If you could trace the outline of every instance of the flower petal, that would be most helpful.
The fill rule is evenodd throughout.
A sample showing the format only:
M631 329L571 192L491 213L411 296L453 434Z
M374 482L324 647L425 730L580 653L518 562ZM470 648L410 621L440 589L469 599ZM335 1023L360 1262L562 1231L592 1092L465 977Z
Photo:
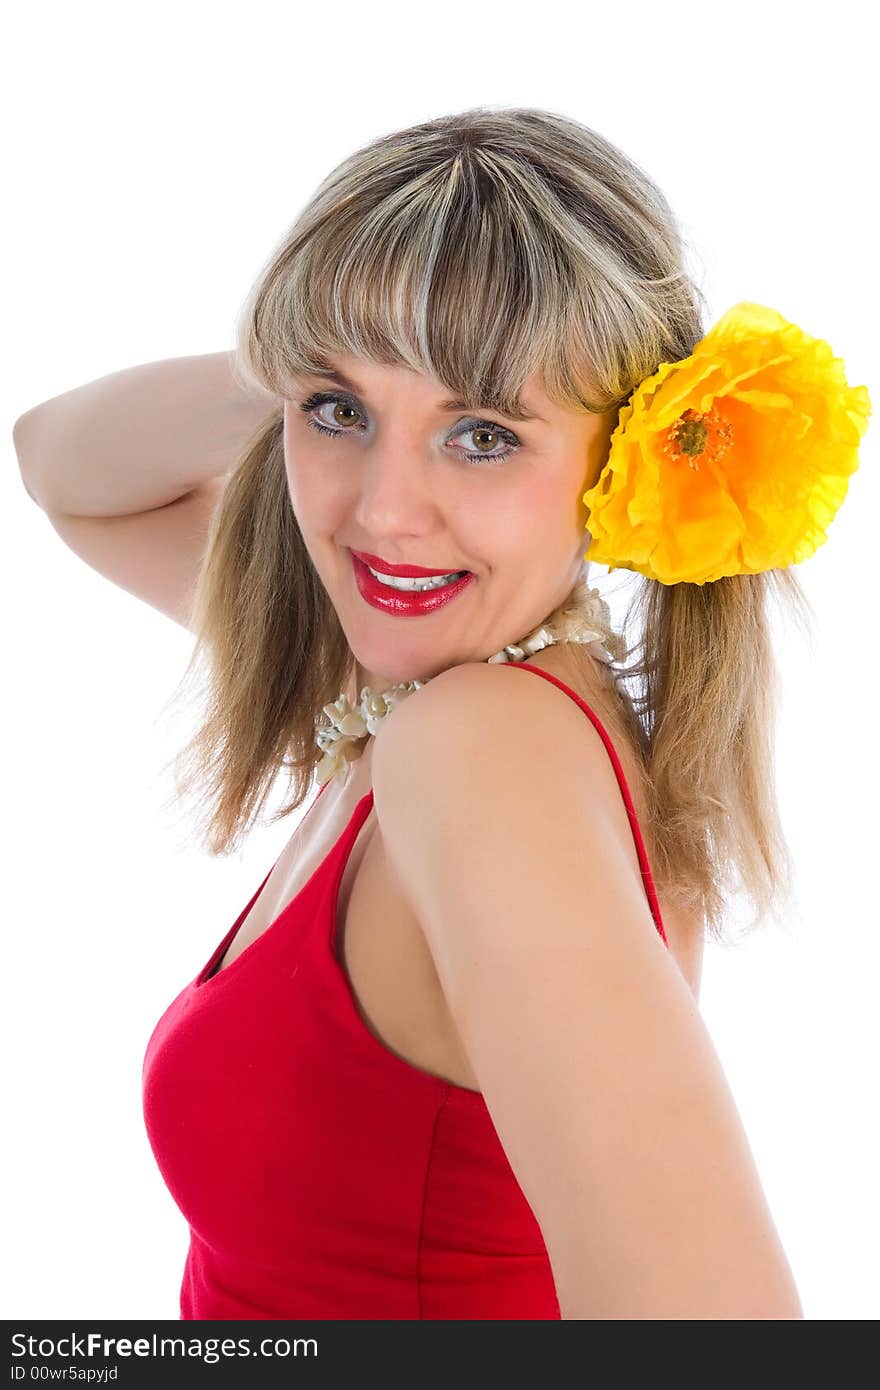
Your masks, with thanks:
M842 362L824 340L811 337L772 308L744 301L728 310L688 357L677 363L664 363L638 386L620 412L605 465L595 485L583 494L590 542L584 557L610 566L634 569L662 583L708 582L727 574L750 573L800 562L826 540L827 528L844 499L872 407L866 387L849 387Z

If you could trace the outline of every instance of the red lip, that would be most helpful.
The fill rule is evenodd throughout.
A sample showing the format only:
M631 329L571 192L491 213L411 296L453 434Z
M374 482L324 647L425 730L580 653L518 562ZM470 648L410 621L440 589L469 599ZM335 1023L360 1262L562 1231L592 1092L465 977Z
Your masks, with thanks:
M395 565L367 552L362 552L352 549L351 553L365 564L382 573L394 577L417 578L428 578L453 572L450 568L442 570L432 570L413 565Z
M466 573L461 579L441 587L421 592L405 592L392 589L375 579L357 553L352 551L352 563L359 592L365 601L381 611L394 616L418 616L431 614L452 601L468 587L475 578L472 572Z

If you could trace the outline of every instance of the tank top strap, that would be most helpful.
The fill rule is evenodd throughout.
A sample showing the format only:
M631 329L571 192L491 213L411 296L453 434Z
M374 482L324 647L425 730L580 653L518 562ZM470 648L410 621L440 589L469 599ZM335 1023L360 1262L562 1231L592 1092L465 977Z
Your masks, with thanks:
M625 805L639 860L643 882L654 921L661 938L669 947L652 873L640 826L621 761L611 738L595 711L573 690L559 678L533 664L524 661L499 663L506 668L531 671L555 685L572 699L590 719L600 736L611 760Z

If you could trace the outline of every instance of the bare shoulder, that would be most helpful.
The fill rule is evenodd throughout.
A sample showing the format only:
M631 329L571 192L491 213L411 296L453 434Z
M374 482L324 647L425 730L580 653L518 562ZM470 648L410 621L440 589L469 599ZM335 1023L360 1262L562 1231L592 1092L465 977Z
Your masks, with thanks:
M568 771L584 782L584 757L604 772L608 759L600 736L571 698L548 681L527 672L516 672L513 664L462 663L439 674L395 709L376 739L375 760L386 766L401 757L418 759L410 770L429 775L462 765L489 767L494 774L515 768L519 780L547 768L551 773Z
M464 903L479 882L484 900L492 899L499 910L516 907L515 919L525 936L554 902L560 906L560 929L575 944L588 924L625 942L628 931L662 948L650 910L617 780L603 740L577 704L548 680L488 663L464 663L441 673L396 708L375 739L372 771L375 811L390 864L398 866L400 881L436 959L447 951L451 917L462 924L473 914L472 940L489 929L476 899Z
M551 646L528 663L551 677L550 681L511 664L466 663L443 672L399 707L376 739L379 764L376 810L383 837L393 834L394 804L413 813L426 803L429 781L432 796L445 794L452 804L466 796L472 807L480 793L477 778L484 772L485 815L504 796L509 804L519 806L516 841L521 853L534 843L528 817L543 817L543 831L568 825L576 835L578 821L565 811L564 792L577 797L578 816L588 818L590 834L619 852L618 872L627 876L646 912L650 905L635 836L637 826L648 868L653 871L655 852L647 769L632 727L634 716L603 666L582 652ZM663 894L655 882L664 936L695 999L699 998L704 950L704 925L700 911ZM554 683L556 678L584 703L580 705ZM454 856L463 845L460 834L449 849Z
M375 739L373 776L377 815L380 825L399 809L431 805L438 822L444 807L459 827L454 848L461 848L465 816L515 814L516 841L521 851L539 846L548 833L577 836L584 830L600 842L615 842L641 895L643 890L631 831L615 770L605 740L580 706L550 680L507 664L463 663L440 673L396 708ZM601 703L593 698L590 706L602 710Z

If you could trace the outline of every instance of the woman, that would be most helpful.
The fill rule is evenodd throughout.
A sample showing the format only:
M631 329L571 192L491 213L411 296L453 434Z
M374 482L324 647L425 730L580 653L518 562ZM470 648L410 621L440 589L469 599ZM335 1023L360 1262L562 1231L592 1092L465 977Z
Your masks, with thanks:
M673 216L657 187L621 151L574 121L541 110L472 110L391 134L356 152L325 179L261 274L240 321L234 413L221 418L217 388L227 357L155 365L104 383L104 410L153 382L152 415L173 438L164 404L184 380L216 431L202 466L189 454L162 478L152 456L125 500L86 470L53 479L45 440L64 423L60 400L28 413L16 435L27 484L66 541L109 576L191 627L210 662L206 719L180 760L179 791L204 783L206 843L215 854L235 848L285 766L298 809L317 780L318 799L211 957L160 1017L144 1056L146 1129L163 1174L191 1229L180 1304L182 1318L802 1318L802 1308L726 1081L696 1006L705 931L719 935L733 878L764 917L784 900L790 868L771 787L773 680L766 602L773 593L801 617L803 600L789 566L825 539L794 523L775 549L745 497L721 495L722 463L770 392L694 407L704 333ZM613 669L630 650L586 577L590 558L641 574L641 662ZM839 383L824 453L825 525L843 494L867 397ZM635 430L674 364L691 377L663 433L665 455L638 448ZM772 366L771 335L800 331L759 315L749 370ZM639 487L664 456L663 511ZM718 361L744 340L724 325Z

